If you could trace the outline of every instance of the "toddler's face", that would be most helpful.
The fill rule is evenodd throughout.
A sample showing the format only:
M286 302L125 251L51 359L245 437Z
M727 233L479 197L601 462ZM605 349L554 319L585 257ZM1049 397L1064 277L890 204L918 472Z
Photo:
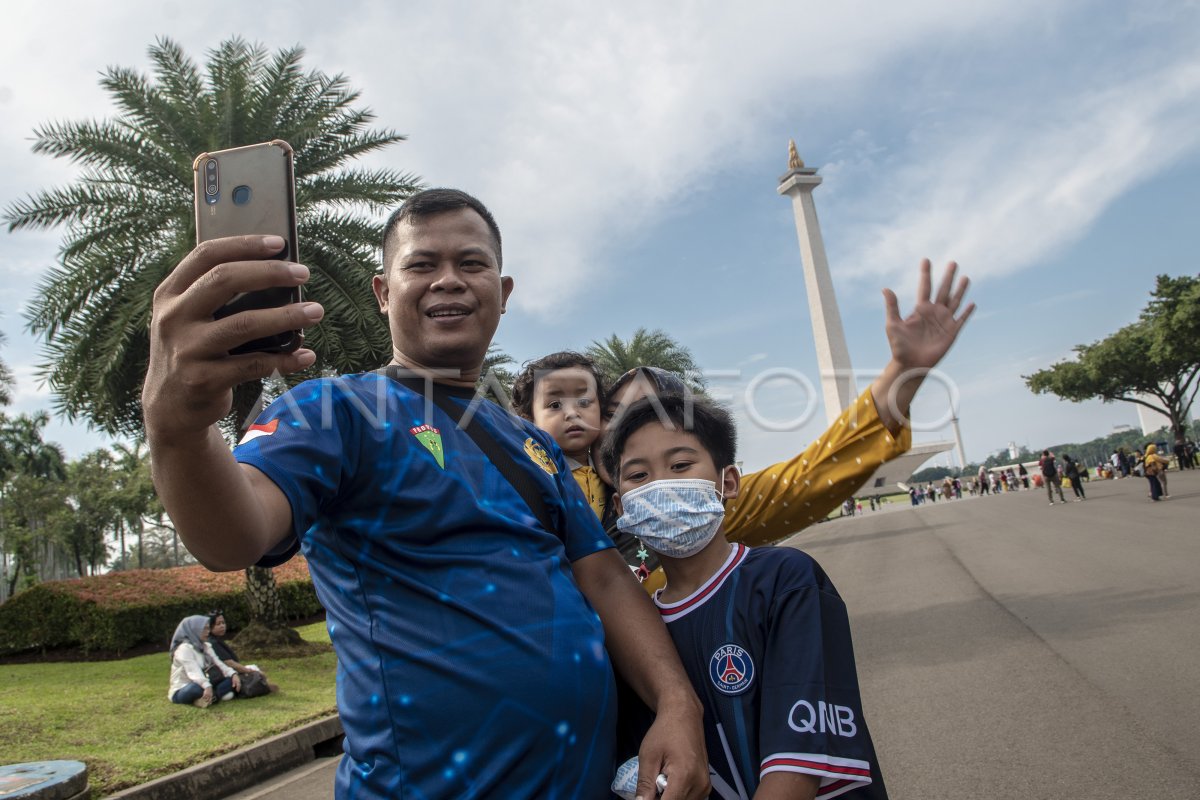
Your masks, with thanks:
M589 449L601 433L601 411L598 401L598 388L592 373L581 367L572 367L552 371L537 379L533 395L532 416L534 424L551 435L566 455L582 463L587 463Z

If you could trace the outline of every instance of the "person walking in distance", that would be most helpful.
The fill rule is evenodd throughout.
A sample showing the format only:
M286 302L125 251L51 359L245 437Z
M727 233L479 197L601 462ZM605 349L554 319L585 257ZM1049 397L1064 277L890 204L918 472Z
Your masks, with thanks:
M1081 483L1081 474L1078 462L1074 460L1068 455L1064 454L1063 458L1064 464L1064 474L1069 480L1075 495L1075 502L1087 500Z
M1143 469L1150 486L1150 496L1152 500L1157 501L1162 497L1169 497L1164 473L1167 466L1167 460L1158 454L1156 444L1151 443L1146 445L1145 454L1143 460Z
M1056 488L1061 502L1066 503L1062 490L1061 482L1055 457L1048 450L1044 450L1039 464L1050 502L1050 506L1054 505L1053 495Z

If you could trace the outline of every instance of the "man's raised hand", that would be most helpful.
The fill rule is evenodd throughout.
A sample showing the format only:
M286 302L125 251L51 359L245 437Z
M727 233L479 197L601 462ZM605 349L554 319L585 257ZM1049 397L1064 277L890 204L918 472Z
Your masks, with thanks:
M279 236L240 236L208 241L193 249L163 281L154 294L149 365L142 398L148 433L166 436L200 433L229 413L232 405L232 387L244 382L298 371L315 363L315 352L303 348L290 353L254 353L231 356L228 351L246 342L279 333L306 328L319 322L324 312L319 303L305 302L275 308L243 311L215 321L212 314L240 293L276 287L295 287L308 281L308 267L275 259L285 243Z

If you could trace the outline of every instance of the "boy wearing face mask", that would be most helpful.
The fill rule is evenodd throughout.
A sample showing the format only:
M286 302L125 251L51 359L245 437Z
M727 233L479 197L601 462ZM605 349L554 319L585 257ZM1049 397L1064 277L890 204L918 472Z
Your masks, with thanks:
M618 527L660 554L668 583L653 596L705 711L704 724L714 797L743 799L840 797L876 800L887 797L860 701L846 607L816 561L797 549L732 545L721 535L725 500L737 496L740 478L735 466L736 432L728 412L699 398L661 397L657 402L637 401L611 426L601 454L605 467L617 483Z

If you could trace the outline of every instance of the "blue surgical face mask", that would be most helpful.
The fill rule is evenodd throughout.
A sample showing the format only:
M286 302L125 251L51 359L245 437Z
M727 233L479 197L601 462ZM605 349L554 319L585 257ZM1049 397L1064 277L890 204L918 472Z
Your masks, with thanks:
M623 513L616 523L619 529L640 539L645 546L664 556L675 558L686 558L702 550L715 536L723 521L724 509L722 498L714 482L700 479L674 479L654 481L621 495Z

